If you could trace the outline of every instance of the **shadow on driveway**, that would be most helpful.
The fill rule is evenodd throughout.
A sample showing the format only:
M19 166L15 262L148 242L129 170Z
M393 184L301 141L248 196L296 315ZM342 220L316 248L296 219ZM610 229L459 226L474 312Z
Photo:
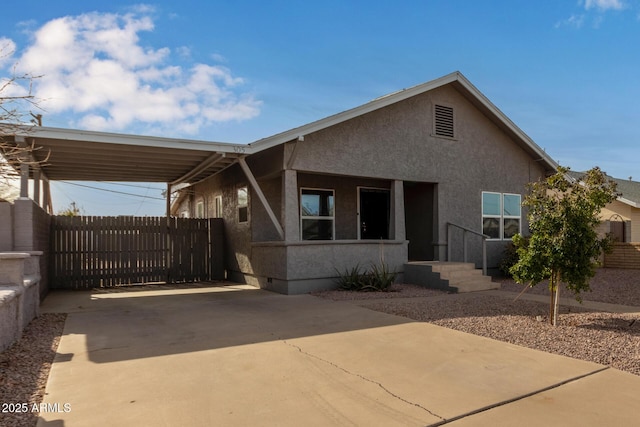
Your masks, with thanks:
M94 293L90 291L61 291L50 293L42 307L42 312L62 312L69 313L63 334L75 340L83 339L89 361L102 363L232 347L271 341L395 325L413 321L407 319L363 310L350 304L326 301L308 295L286 296L242 285L203 288L107 293ZM57 354L56 361L70 360L74 354Z

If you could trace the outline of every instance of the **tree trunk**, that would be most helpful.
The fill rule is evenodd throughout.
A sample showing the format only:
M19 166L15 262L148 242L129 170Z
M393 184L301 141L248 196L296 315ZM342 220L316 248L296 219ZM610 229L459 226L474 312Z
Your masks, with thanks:
M559 308L559 280L556 274L552 273L550 280L551 301L550 302L550 324L553 326L557 326L557 320Z

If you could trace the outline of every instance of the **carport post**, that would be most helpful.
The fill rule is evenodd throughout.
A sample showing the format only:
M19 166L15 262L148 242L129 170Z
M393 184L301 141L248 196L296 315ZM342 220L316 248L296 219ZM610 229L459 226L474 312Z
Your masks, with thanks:
M245 174L255 192L272 222L281 239L281 240L285 240L285 235L281 225L268 202L263 192L245 160L243 157L238 158L238 162Z

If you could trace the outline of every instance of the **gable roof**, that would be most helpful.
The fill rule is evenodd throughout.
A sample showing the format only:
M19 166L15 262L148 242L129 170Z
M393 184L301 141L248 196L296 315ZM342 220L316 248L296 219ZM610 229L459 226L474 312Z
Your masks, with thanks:
M261 151L296 139L357 117L429 91L448 85L452 86L477 108L513 139L529 154L541 162L548 171L557 171L558 164L539 146L504 114L465 77L457 71L437 79L406 89L383 96L357 107L266 138L261 139L249 144L252 152Z
M440 78L406 89L383 96L357 107L266 138L255 141L247 145L123 134L32 126L20 126L15 139L23 138L44 149L32 152L37 161L43 161L50 151L51 155L46 163L39 165L48 180L124 181L169 182L173 184L197 182L230 166L237 158L256 153L385 107L423 93L448 85L454 88L515 141L518 145L550 171L557 170L557 163L549 156L459 72L455 72Z
M621 193L617 200L635 208L640 208L640 182L616 178L606 175L607 178L617 183L617 191ZM580 180L584 176L585 172L579 172L569 171L568 173L573 179Z

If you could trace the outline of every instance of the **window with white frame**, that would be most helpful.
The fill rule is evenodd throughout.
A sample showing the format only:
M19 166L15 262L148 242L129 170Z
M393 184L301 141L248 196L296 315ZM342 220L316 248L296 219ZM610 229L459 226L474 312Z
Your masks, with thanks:
M333 240L335 235L335 217L334 194L334 190L323 189L301 188L300 193L300 203L301 235L301 240Z
M219 195L214 198L214 217L217 218L222 218L222 197L223 196Z
M196 204L196 208L195 217L198 218L204 218L204 202L202 201L197 201Z
M513 236L521 231L521 195L517 194L490 192L482 192L482 221L483 233L489 236L490 239L497 240L510 240Z
M248 222L248 189L245 185L245 187L238 188L237 193L237 199L238 221L240 223L244 223Z

